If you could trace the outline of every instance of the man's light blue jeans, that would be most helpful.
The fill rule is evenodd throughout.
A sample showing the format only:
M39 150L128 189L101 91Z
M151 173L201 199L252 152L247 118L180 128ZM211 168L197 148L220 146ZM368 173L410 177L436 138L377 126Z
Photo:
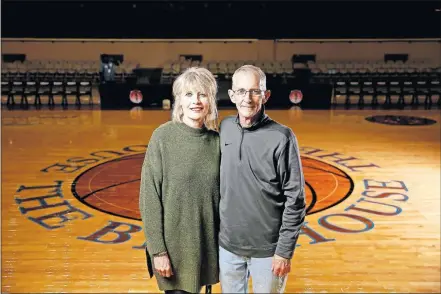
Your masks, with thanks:
M248 293L248 285L250 274L252 279L253 293L283 293L286 285L287 277L288 276L280 277L275 276L271 271L273 257L263 258L250 258L236 255L220 247L219 248L220 278L222 293Z

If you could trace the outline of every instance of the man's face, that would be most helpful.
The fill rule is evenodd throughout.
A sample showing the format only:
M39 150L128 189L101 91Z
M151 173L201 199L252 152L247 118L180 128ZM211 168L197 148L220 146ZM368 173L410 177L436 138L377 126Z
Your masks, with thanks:
M263 104L267 102L267 101L270 96L270 91L263 91L260 82L259 75L252 73L239 73L237 76L236 82L234 85L232 90L229 90L229 94L231 101L235 104L238 111L240 117L244 119L250 119L254 117L258 114L261 109Z

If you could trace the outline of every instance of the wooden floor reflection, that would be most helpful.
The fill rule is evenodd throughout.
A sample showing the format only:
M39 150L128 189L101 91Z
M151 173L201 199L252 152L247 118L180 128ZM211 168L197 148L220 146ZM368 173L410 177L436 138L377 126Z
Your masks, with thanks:
M137 206L140 164L152 131L170 118L170 112L162 110L144 111L56 110L10 110L2 109L2 292L34 293L39 292L158 292L155 281L148 279L142 246L144 241ZM440 110L308 110L293 109L267 111L270 116L293 129L299 140L307 185L308 217L300 238L285 292L440 292ZM390 115L420 117L436 120L434 124L420 125L400 125ZM367 120L371 115L390 124L384 124ZM234 114L234 110L221 110L221 117ZM213 292L220 292L220 285L214 285ZM414 119L409 122L417 123L423 121Z

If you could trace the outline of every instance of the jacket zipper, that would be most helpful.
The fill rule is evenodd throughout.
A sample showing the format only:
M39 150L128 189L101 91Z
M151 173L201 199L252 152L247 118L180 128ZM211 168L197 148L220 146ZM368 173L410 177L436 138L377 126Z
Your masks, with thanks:
M241 161L241 155L242 145L244 133L242 126L240 129L241 129L241 138L239 148L239 161Z

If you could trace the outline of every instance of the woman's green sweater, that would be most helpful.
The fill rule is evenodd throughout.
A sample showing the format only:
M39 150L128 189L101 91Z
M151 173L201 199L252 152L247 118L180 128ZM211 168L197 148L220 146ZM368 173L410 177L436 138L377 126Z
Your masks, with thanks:
M155 130L151 137L142 168L140 191L140 211L147 243L148 252L152 259L154 254L166 251L170 258L174 275L169 278L165 278L155 273L160 291L178 289L194 293L199 292L202 286L219 283L218 251L219 205L220 194L219 189L220 150L218 133L205 128L199 129L192 128L182 123L172 122L167 122Z

